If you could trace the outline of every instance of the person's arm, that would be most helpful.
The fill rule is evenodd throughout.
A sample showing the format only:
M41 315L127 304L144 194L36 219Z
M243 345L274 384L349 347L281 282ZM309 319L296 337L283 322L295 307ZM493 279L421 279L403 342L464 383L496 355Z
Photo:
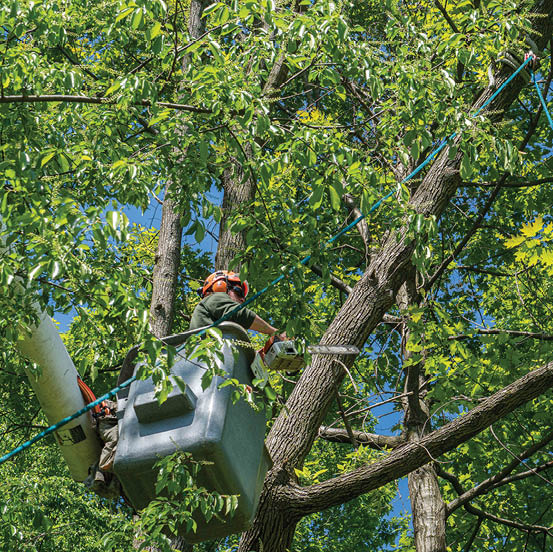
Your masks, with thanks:
M269 335L275 334L278 330L265 321L257 315L256 315L249 329L262 333Z
M265 321L257 315L256 316L249 329L262 333L269 335L277 334L278 330ZM277 336L282 340L287 339L286 333L282 332Z

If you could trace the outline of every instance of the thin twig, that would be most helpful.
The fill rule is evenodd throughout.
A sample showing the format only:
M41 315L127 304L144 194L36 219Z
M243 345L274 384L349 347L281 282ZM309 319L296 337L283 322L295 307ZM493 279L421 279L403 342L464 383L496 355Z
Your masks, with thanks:
M105 97L89 96L63 95L53 94L51 95L12 95L0 97L0 103L33 103L56 102L95 104L100 104L113 105L118 102L114 99L110 99ZM133 102L133 105L138 106L150 107L154 105L160 107L190 112L208 114L212 113L211 109L208 109L190 105L166 102L154 102L144 99L138 102Z
M357 394L359 393L359 390L349 370L345 364L341 361L338 359L334 359L334 362L338 363L344 370L347 374L349 377L351 382L354 389Z

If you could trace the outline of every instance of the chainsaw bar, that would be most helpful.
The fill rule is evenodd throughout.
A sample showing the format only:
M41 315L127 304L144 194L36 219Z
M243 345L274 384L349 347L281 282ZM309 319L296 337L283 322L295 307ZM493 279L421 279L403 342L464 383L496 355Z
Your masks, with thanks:
M359 348L353 345L313 345L306 348L312 354L323 354L338 355L342 354L349 355L356 355L360 353Z

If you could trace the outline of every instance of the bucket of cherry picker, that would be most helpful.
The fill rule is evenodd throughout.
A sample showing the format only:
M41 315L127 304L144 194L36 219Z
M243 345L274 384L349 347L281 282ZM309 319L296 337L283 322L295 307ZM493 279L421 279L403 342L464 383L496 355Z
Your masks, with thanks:
M154 384L151 379L135 381L118 396L119 440L114 465L114 470L122 485L126 496L137 511L141 509L156 497L155 486L157 474L154 465L160 459L179 451L190 453L195 461L202 462L197 484L222 495L238 495L238 504L233 514L213 516L208 523L200 512L194 516L197 526L196 532L178 531L188 542L193 543L219 538L245 530L250 526L256 510L265 475L270 465L270 459L264 445L265 417L263 410L256 411L242 398L235 402L231 400L232 386L220 387L225 378L217 375L204 391L200 383L207 367L191 360L178 358L170 370L187 384L184 392L175 386L164 403L159 405L154 393ZM236 346L234 352L226 340L250 341L247 334L239 325L225 321L219 325L225 343L223 349L224 357L219 366L224 370L229 378L237 379L241 384L251 385L253 377L250 367L255 352L247 346ZM139 351L137 347L128 354L123 367L121 379L139 368L131 364ZM163 339L168 345L179 346L200 329Z

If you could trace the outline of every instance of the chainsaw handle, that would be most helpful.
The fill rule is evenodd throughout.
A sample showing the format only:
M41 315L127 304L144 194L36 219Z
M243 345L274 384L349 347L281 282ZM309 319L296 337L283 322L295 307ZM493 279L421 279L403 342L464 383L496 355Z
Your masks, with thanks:
M260 355L263 361L265 356L270 349L274 343L278 342L285 341L290 338L287 337L285 332L278 334L274 334L267 339L264 345L258 352Z

